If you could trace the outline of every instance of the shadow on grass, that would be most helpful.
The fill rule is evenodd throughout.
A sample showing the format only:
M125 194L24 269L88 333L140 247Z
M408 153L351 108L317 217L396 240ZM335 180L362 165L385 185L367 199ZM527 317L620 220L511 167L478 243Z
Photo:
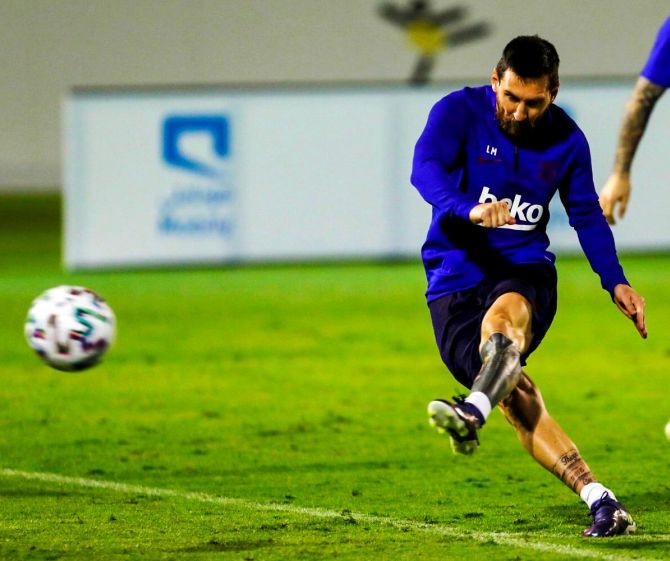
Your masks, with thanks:
M84 491L47 490L45 489L0 489L0 497L11 498L49 497L86 497L90 496L90 492Z
M670 487L665 486L654 491L643 493L626 495L624 498L625 504L629 506L632 511L645 512L666 513L670 513Z
M262 548L272 547L277 545L272 539L258 540L242 540L220 541L213 539L206 543L176 550L177 552L186 553L221 552L227 551L236 552L256 550Z
M387 470L393 467L395 469L407 469L404 464L393 464L388 461L369 461L367 462L327 463L311 463L299 465L291 464L262 465L254 468L245 467L238 469L217 469L211 474L221 477L247 477L251 474L270 474L293 473L331 473L374 470Z

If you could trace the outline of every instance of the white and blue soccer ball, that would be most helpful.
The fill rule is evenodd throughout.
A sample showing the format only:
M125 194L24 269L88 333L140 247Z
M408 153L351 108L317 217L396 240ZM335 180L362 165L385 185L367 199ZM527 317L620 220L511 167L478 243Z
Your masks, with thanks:
M113 311L103 298L93 291L85 287L62 285L47 290L38 296L31 304L25 323L24 332L29 345L45 363L56 369L66 371L78 371L86 369L98 363L114 341L116 332L116 321Z

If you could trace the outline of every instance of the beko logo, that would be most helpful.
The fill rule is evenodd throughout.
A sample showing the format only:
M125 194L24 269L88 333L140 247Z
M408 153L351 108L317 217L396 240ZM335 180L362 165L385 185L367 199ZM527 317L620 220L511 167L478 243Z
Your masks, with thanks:
M545 210L540 204L532 204L522 201L521 195L515 194L514 199L505 198L499 200L506 202L510 210L510 214L517 222L516 224L499 226L502 228L521 230L532 230L536 228L537 224L541 219ZM478 201L480 203L486 203L497 202L499 199L491 192L489 186L484 186Z

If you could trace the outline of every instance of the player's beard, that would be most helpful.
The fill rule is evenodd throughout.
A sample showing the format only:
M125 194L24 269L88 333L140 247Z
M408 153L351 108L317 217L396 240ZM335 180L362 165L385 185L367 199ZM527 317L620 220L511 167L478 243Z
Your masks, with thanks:
M517 121L511 116L507 116L502 108L496 103L496 118L502 130L510 137L515 140L523 142L531 139L533 135L538 118L538 117L532 120L528 118L522 121Z

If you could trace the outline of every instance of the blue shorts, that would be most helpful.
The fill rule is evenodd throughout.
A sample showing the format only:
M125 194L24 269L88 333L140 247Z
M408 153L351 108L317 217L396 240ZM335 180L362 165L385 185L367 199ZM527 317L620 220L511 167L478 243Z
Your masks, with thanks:
M539 265L521 265L511 267L503 274L487 277L477 286L443 296L428 303L435 336L442 360L455 378L469 389L482 366L479 350L482 320L485 314L498 297L508 292L518 292L530 302L532 308L531 343L528 349L521 357L522 366L526 364L526 359L539 345L549 328L556 313L557 299L557 281L555 269L551 266Z

